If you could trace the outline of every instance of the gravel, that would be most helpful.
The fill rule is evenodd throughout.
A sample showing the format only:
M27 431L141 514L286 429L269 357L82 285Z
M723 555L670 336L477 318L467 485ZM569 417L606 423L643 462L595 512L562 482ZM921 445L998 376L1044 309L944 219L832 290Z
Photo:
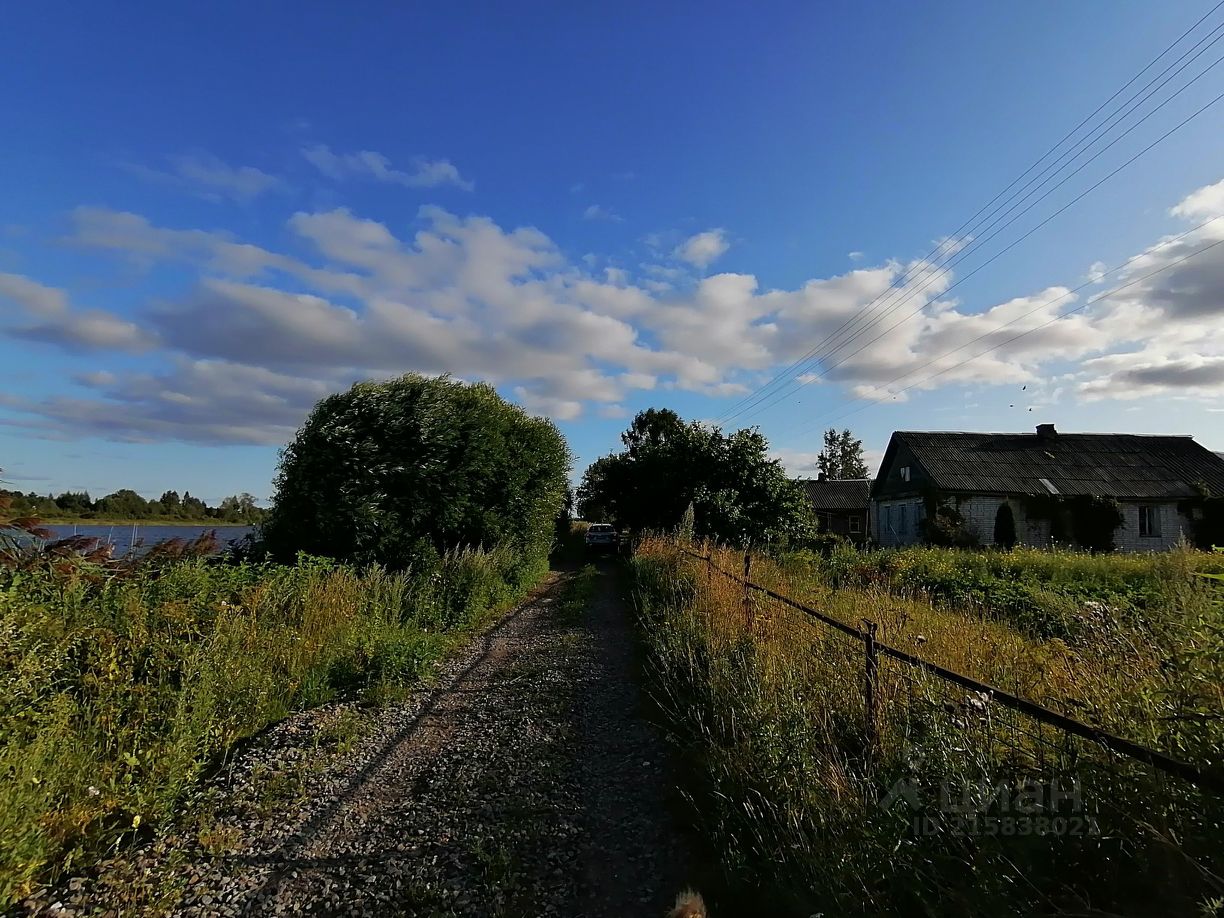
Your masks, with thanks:
M590 603L578 615L563 602L576 574L555 574L534 597L477 637L464 652L443 666L432 686L375 709L344 701L294 715L265 733L205 788L203 804L143 848L122 853L50 894L26 903L26 914L73 916L417 915L660 916L692 875L692 858L671 817L667 749L643 715L635 674L634 642L613 561L600 568Z

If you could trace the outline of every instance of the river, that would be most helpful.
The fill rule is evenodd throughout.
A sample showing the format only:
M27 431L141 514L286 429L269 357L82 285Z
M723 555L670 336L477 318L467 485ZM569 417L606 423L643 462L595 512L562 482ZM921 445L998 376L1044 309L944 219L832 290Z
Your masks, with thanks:
M156 543L175 538L190 540L205 532L214 531L222 545L241 538L252 531L254 527L246 526L216 526L188 524L152 524L142 525L48 524L44 523L42 527L52 531L57 539L77 535L94 537L113 546L113 554L117 556L125 554L135 543L146 549Z

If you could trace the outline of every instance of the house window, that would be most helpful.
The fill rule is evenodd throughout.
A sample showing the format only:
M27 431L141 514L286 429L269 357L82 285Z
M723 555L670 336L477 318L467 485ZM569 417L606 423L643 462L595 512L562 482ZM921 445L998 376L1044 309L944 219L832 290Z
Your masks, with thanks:
M850 533L856 534L861 533L862 529L861 528L862 524L860 515L850 515L848 524Z
M900 477L902 481L909 482L911 479L911 469L908 465L900 468Z
M1160 537L1160 525L1159 508L1151 505L1142 505L1138 507L1139 519L1139 536L1144 537Z

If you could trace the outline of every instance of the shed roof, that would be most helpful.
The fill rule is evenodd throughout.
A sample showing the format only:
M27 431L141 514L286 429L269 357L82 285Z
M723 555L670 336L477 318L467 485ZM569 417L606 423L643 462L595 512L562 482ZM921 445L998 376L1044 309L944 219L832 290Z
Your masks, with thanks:
M1075 433L980 433L900 431L892 437L906 445L937 488L948 491L1029 494L1093 495L1129 499L1155 498L1176 499L1196 496L1198 484L1206 485L1213 494L1224 494L1224 460L1187 436Z
M865 510L868 503L870 484L868 479L823 480L799 479L798 483L803 487L814 509L819 510Z

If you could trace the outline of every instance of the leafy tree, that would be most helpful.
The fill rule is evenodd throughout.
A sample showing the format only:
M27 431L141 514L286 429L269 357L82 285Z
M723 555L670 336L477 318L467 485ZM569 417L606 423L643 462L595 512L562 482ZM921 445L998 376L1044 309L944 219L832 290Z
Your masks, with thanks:
M169 490L162 494L158 502L166 515L178 515L182 510L182 501L177 491L173 490Z
M148 502L136 492L130 489L121 489L100 499L97 503L96 508L99 513L108 517L138 520L148 518L151 514Z
M283 450L277 481L277 490L264 533L270 551L283 558L300 551L403 569L427 554L466 547L506 545L520 553L525 565L534 565L547 554L564 501L570 457L563 437L550 421L533 417L502 399L491 386L409 375L382 383L362 383L319 402L293 441Z
M854 437L849 429L838 432L833 427L824 432L824 447L817 457L817 471L829 480L844 479L863 479L868 477L868 471L864 458L862 440Z
M1005 502L1000 504L995 517L993 536L994 544L1005 549L1010 549L1014 547L1017 541L1017 537L1014 514L1010 505Z
M56 507L68 513L79 513L88 512L93 509L93 503L88 492L64 492L54 499Z
M207 517L208 506L201 500L191 495L190 492L184 492L182 500L182 513L185 518L190 519L203 519Z
M599 459L585 471L578 495L580 515L587 520L609 520L629 529L671 530L682 524L691 505L692 533L698 538L710 537L729 544L790 542L806 539L814 530L809 504L797 484L788 479L780 463L768 457L768 441L756 430L742 430L729 434L699 423L685 423L673 410L651 409L639 413L621 438L625 450Z

